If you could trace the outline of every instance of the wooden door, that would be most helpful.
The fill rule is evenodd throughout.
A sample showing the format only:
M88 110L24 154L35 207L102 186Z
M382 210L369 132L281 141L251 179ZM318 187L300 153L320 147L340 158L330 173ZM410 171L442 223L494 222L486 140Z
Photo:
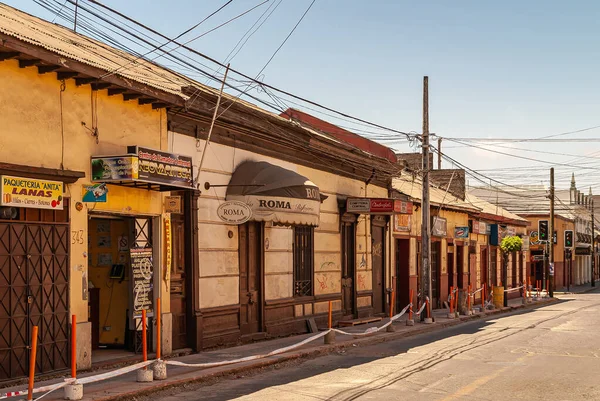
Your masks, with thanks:
M448 282L448 290L452 287L456 287L456 273L455 268L453 246L449 245L448 247L447 260Z
M410 303L410 269L409 265L410 249L410 239L395 239L395 247L396 281L397 288L396 305L396 311L400 310Z
M491 278L490 283L493 287L494 286L498 285L498 273L497 250L495 247L491 249L490 256L490 272Z
M385 220L374 220L371 229L372 246L371 250L372 258L372 269L373 313L378 314L385 313L385 284L384 280L385 252L385 225Z
M244 335L262 332L262 326L261 305L262 301L261 284L262 260L262 225L258 222L249 222L239 227L239 255L240 277L240 330L242 335Z
M355 287L354 285L356 252L355 247L355 223L347 222L343 222L341 227L342 241L342 251L343 255L342 262L342 311L344 318L350 318L354 317L356 312L355 307Z
M517 254L514 251L511 255L511 267L512 265L511 273L512 277L511 282L511 287L516 289L518 281L517 258Z
M488 250L486 249L482 249L480 253L480 281L483 285L484 282L488 288L489 286L488 273Z
M431 242L431 287L432 299L431 301L432 309L439 307L439 303L440 290L439 286L440 282L440 255L441 242Z
M456 255L456 259L457 281L457 285L459 289L466 289L465 277L464 260L464 247L459 245L455 246Z
M172 319L172 335L173 349L176 350L188 347L188 340L187 309L186 304L187 300L186 287L185 244L185 238L184 234L185 224L182 215L173 214L171 222L172 250L171 272L170 285L170 296Z

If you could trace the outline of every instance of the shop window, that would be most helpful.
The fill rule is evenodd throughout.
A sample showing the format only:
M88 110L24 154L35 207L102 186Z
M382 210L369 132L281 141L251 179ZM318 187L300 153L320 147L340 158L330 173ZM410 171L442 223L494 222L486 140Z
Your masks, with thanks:
M310 296L313 292L313 264L314 260L313 256L314 242L314 228L309 226L296 226L294 229L293 259L294 281L294 296Z

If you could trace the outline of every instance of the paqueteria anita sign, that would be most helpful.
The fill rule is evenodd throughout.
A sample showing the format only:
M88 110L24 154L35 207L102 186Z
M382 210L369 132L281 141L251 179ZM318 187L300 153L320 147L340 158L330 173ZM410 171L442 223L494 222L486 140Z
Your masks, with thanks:
M0 188L1 196L0 206L46 209L54 209L63 210L63 183L55 181L33 179L8 176L1 176L1 180L2 184Z
M220 219L226 223L230 224L234 224L238 225L247 222L252 216L252 211L251 207L246 204L242 202L236 201L228 201L223 203L217 208L217 213Z

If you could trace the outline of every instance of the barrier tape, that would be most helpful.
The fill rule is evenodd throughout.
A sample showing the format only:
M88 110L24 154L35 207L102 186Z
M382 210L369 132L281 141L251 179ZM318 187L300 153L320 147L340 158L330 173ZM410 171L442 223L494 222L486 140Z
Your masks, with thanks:
M47 393L38 398L38 399L43 397L49 393L59 389L69 384L87 384L105 380L125 374L147 366L153 363L155 361L146 361L112 371L79 379L68 378L63 382L37 388L33 389L33 393ZM20 390L22 391L8 392L0 395L0 399L4 399L19 396L25 396L28 394L28 390Z
M331 331L331 328L314 336L308 338L298 343L285 347L277 349L266 354L259 354L250 356L227 361L213 362L192 364L178 361L164 361L169 365L186 367L201 368L206 368L215 367L244 362L255 360L277 355L294 349L320 338L323 337Z
M383 325L379 327L372 327L367 329L363 332L353 333L346 332L339 329L331 329L336 332L344 335L359 336L363 336L375 333L382 330L386 328L396 320L403 316L407 312L410 307L412 307L412 303L405 307L402 311L392 317L388 322Z
M509 289L504 290L504 292L512 292L517 291L525 287L523 286L519 286L521 287L517 287Z

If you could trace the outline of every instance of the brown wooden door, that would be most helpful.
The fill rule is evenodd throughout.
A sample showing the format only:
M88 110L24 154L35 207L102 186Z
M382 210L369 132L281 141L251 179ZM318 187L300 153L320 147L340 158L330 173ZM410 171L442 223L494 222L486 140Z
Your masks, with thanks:
M410 239L395 239L395 245L396 283L397 287L396 306L396 311L400 310L410 303L410 269L409 265L410 249Z
M432 299L431 301L432 309L436 309L440 306L438 305L439 300L440 288L439 289L440 281L440 256L441 242L431 242L431 285Z
M343 255L342 264L342 312L345 318L352 317L356 314L355 305L355 287L354 285L356 252L355 249L355 223L343 222L341 227L342 235L342 251Z
M36 373L44 373L69 368L68 272L69 224L0 222L0 362L0 380L28 376L31 329L35 325L39 327Z
M240 276L240 330L242 335L257 333L262 331L262 323L261 308L262 298L261 289L262 229L261 223L255 222L250 222L239 226L239 254Z
M186 280L185 257L185 246L184 225L183 215L173 215L171 222L172 248L172 259L170 285L170 296L172 319L172 338L174 350L181 349L188 347L188 333L186 308Z
M486 249L482 249L480 255L480 280L482 284L485 283L487 287L489 287L488 272L488 250Z
M372 246L371 250L372 256L372 269L373 313L376 314L385 313L385 287L384 276L385 246L385 227L381 225L381 221L377 220L373 222L371 234L372 238Z

